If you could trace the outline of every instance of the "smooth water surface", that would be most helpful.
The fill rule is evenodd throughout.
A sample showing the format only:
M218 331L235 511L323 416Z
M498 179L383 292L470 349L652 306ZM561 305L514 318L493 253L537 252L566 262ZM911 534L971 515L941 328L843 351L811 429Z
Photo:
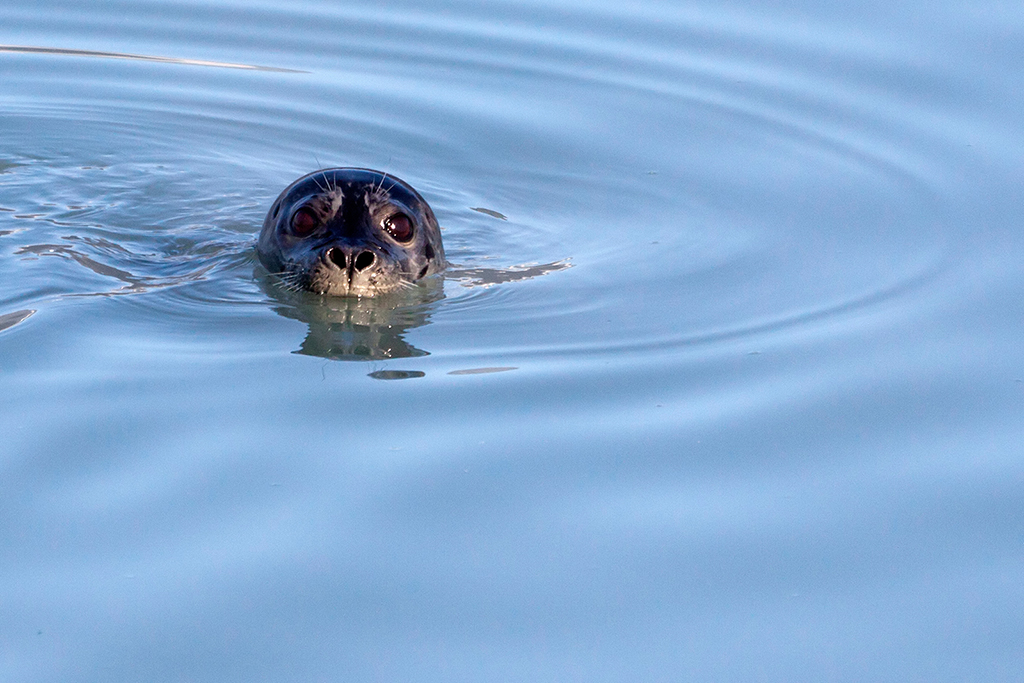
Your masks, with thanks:
M613 3L322 3L12 0L0 8L0 679L12 681L1018 681L1024 674L1024 238L1019 227L1024 186L1024 9L1012 3ZM296 177L321 166L375 167L405 179L429 200L443 227L449 274L407 296L382 300L318 299L285 291L256 264L252 243L273 198Z

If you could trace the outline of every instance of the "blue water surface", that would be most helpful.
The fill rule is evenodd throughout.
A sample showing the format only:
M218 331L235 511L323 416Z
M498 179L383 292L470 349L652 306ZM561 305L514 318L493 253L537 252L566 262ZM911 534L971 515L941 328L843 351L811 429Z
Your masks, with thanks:
M1024 237L1019 225L1024 192L1024 8L1011 3L609 2L304 2L10 0L0 7L0 671L3 681L1021 681L1024 673ZM273 198L293 179L323 165L379 168L407 180L430 201L443 227L450 272L416 296L388 301L304 298L275 285L254 259L253 241Z

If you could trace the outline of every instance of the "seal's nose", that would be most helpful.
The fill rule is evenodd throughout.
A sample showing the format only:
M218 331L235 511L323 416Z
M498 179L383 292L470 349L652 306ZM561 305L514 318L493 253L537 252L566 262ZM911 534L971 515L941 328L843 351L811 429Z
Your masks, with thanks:
M366 250L359 251L358 253L353 253L341 247L333 246L328 249L325 253L325 257L327 261L336 265L339 269L344 270L348 268L349 263L355 272L362 272L372 267L376 261L376 257L373 252Z

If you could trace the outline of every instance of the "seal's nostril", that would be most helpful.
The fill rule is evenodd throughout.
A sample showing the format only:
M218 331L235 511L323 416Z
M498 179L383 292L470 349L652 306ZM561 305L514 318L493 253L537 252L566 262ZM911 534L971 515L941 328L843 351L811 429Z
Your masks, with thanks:
M340 248L332 247L326 251L326 257L328 261L332 262L340 268L345 270L346 266L346 257L344 253Z
M362 251L355 257L353 266L356 271L362 271L371 267L374 263L376 259L375 255L369 251Z

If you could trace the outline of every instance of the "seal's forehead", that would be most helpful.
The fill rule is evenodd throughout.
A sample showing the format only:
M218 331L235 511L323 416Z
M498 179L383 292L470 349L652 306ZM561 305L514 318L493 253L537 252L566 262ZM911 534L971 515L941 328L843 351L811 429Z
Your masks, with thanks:
M315 172L297 180L287 193L292 199L301 195L316 194L335 195L339 190L343 195L354 197L370 194L387 197L413 207L424 202L415 191L403 181L393 176L369 169L342 168L344 169L327 169Z

